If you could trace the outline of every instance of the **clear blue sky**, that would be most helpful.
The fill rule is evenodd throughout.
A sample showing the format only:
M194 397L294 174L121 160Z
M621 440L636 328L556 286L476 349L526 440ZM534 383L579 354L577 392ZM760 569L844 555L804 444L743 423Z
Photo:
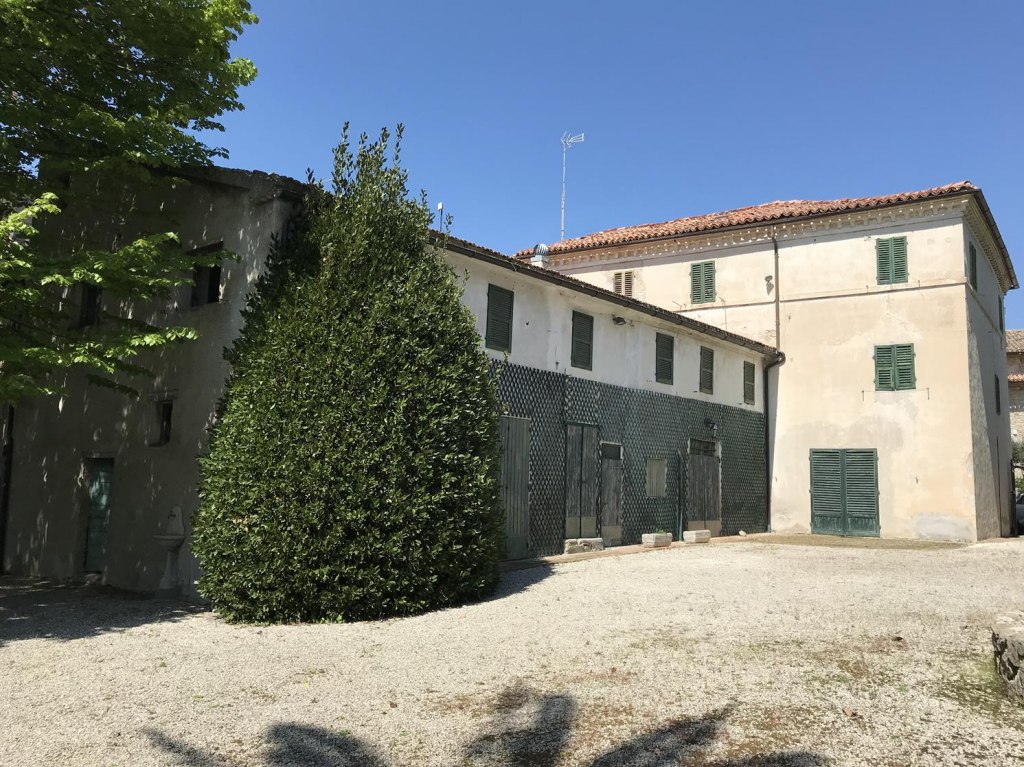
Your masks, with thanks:
M406 126L403 156L414 191L422 188L454 216L453 234L506 253L559 237L562 132L586 133L586 142L570 151L566 236L777 200L866 196L925 188L967 178L983 188L1023 280L1024 134L1024 2L996 1L721 2L336 2L332 0L254 0L260 23L246 31L232 52L254 59L260 75L242 94L247 109L226 118L226 135L210 137L231 151L226 164L304 177L306 167L325 177L343 121L372 134L400 122ZM1013 291L1007 300L1008 326L1024 327L1024 291Z

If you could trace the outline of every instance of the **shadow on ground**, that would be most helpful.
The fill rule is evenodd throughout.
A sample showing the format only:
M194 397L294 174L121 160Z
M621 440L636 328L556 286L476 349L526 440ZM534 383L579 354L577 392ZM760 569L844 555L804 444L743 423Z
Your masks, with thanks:
M571 740L573 752L585 747L587 738L595 735L592 724L588 729L577 724L577 705L572 697L561 695L535 696L526 686L514 685L499 694L490 722L483 732L464 748L454 767L555 767L566 755ZM629 739L597 756L587 764L591 767L819 767L827 762L822 756L804 751L782 751L766 753L748 753L750 749L740 749L741 753L716 756L709 753L723 734L723 726L732 709L727 706L699 718L679 718L666 723L651 732ZM246 757L245 763L277 767L399 767L372 745L352 736L300 724L275 724L266 733L266 741L258 757ZM222 754L209 754L157 730L145 731L153 745L189 767L213 767L225 764Z
M173 600L156 599L103 586L80 585L66 585L43 580L31 580L0 577L0 646L16 641L30 639L73 640L134 628L145 624L180 620L205 608Z

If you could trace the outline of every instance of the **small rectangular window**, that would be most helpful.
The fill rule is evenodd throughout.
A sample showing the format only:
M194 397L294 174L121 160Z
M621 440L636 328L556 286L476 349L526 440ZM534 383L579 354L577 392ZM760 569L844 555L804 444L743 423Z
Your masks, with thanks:
M485 345L492 350L511 352L511 341L514 295L513 292L492 284L488 286L488 300L485 337Z
M667 495L667 459L663 458L649 458L646 462L646 494L648 498L665 498Z
M755 364L746 360L743 364L743 400L745 404L754 404L755 400Z
M715 261L707 261L691 264L691 303L696 304L714 302L716 297L715 284Z
M656 333L656 359L655 376L656 382L666 384L673 384L674 380L674 337L666 334Z
M977 290L978 284L977 250L972 242L969 246L968 271L968 277L969 283L973 289Z
M916 388L915 353L913 344L895 344L897 345L876 346L874 358L875 362L875 376L876 390L884 391L905 390L911 390Z
M572 316L572 328L571 361L572 366L592 371L593 333L593 317L584 313L573 311Z
M604 442L600 442L600 448L601 458L609 460L622 460L622 446L620 443Z
M908 239L904 236L876 240L877 279L879 285L902 283L907 283L908 277L907 241Z
M197 307L219 302L221 298L221 280L222 272L220 264L212 266L198 266L193 269L193 277L191 299L191 307Z
M168 399L155 402L156 420L153 436L150 442L150 446L161 446L166 445L170 442L172 423L173 400Z
M620 271L613 274L613 288L615 293L629 297L633 297L634 287L634 271Z
M81 283L81 290L80 309L78 326L81 328L92 326L98 324L101 312L102 300L102 290L99 286L88 283Z
M700 392L713 395L714 367L714 353L713 349L705 347L700 347L700 354L699 388Z

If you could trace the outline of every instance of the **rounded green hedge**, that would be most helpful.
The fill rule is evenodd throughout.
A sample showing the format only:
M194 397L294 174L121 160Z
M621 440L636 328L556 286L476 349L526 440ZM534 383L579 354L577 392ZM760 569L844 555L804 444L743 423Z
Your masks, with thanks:
M244 330L226 356L233 366L206 456L201 458L200 508L194 520L194 548L202 568L199 590L228 619L273 622L371 619L408 614L456 604L485 594L496 584L502 527L497 495L499 405L472 315L461 305L461 283L427 239L431 217L424 198L410 201L397 149L389 162L387 131L374 143L362 139L354 156L345 139L336 151L333 193L313 184L298 226L272 253L245 314Z

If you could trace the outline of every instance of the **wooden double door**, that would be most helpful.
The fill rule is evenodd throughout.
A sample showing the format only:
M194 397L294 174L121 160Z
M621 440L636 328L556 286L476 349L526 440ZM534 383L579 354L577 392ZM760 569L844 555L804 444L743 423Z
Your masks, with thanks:
M623 455L622 444L601 441L599 427L595 424L571 423L566 425L565 496L566 517L565 538L602 538L606 546L620 545L622 541Z

